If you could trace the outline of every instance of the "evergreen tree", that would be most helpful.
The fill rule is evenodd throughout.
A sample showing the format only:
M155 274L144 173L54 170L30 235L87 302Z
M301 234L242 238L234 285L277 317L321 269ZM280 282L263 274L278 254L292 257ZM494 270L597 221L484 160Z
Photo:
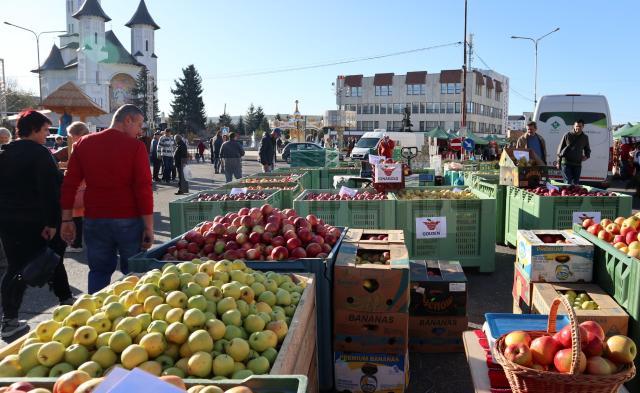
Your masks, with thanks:
M131 89L130 93L132 97L132 103L142 110L144 113L144 118L145 122L149 121L148 117L147 104L149 96L153 93L153 120L159 117L158 101L156 91L157 93L157 85L153 82L153 91L149 93L148 84L149 72L146 66L142 66L137 77L135 86Z
M260 130L265 131L270 130L270 127L268 119L265 117L263 117L262 121L259 127Z
M282 121L281 117L279 113L277 113L275 117L275 120L280 121Z
M219 118L217 126L220 130L223 127L228 127L230 132L236 131L231 118L229 114L223 113Z
M206 115L202 95L203 91L202 86L202 79L193 64L182 70L184 76L175 82L175 88L170 89L174 97L171 107L170 121L175 132L179 133L188 132L193 132L198 133L205 129L206 119Z
M257 129L258 124L256 124L255 120L255 108L252 102L249 107L245 116L244 123L246 133L250 134Z
M267 126L265 129L264 124L264 120L266 120L265 114L264 114L262 106L258 106L255 111L254 117L255 125L255 129L261 129L264 131L269 129L268 124L268 120L267 122Z
M244 121L242 116L240 116L237 123L236 128L236 132L240 134L241 135L245 135L246 133L246 131Z

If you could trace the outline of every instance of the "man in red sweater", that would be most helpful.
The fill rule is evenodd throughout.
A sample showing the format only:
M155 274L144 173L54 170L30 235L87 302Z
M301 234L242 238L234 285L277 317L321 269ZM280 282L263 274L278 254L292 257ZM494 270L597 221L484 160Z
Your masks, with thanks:
M152 184L147 151L144 143L136 139L141 134L144 117L140 109L133 105L124 105L115 112L110 129L85 136L74 144L74 150L69 161L62 188L61 203L63 211L62 216L61 237L70 244L75 237L76 228L72 218L72 210L77 189L83 180L87 184L84 199L85 212L84 232L89 268L88 291L93 293L109 285L120 254L120 269L124 274L128 273L128 258L151 246L154 238L153 223L153 203Z
M382 140L379 145L378 150L378 155L383 156L387 158L392 158L393 156L393 152L395 145L394 141L390 139L388 135L385 134Z

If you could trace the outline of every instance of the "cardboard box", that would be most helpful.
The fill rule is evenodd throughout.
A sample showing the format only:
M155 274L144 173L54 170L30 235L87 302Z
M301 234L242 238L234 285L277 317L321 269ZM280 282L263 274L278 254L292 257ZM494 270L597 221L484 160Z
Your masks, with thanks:
M336 258L334 273L334 285L333 296L334 310L345 310L375 312L408 312L409 300L409 266L408 251L404 245L394 244L383 245L379 244L343 243ZM389 251L391 258L388 264L362 264L356 265L356 256L368 253L381 253Z
M452 316L466 316L467 292L466 277L460 263L456 261L417 260L410 262L410 276L411 280L410 299L410 315L415 316L445 315Z
M338 309L334 309L334 350L350 352L363 352L367 351L385 353L398 353L407 349L408 339L409 317L408 313L375 313Z
M531 301L533 289L533 284L517 262L514 265L514 279L512 291L512 295L514 300L514 306L517 305L521 312L527 314L531 312Z
M520 302L518 300L514 299L513 304L512 313L515 314L525 314L521 308L520 306Z
M423 317L411 316L409 320L409 347L410 351L423 353L458 352L462 352L464 349L462 338L462 333L468 329L468 318L465 316L459 316Z
M552 303L555 298L562 295L557 291L563 292L570 290L577 292L586 292L590 298L598 304L598 310L575 310L578 322L583 322L589 320L599 323L607 336L619 334L627 335L629 318L628 314L608 295L599 287L594 284L559 284L537 283L534 286L532 303L532 312L540 314L548 314ZM566 314L564 307L560 305L558 313Z
M539 160L535 160L533 151L529 149L515 149L505 148L499 160L500 174L499 184L520 187L535 187L540 185L547 177L547 168L541 165L545 164ZM523 154L527 156L534 162L534 166L520 166L517 157Z
M571 230L517 230L517 263L521 265L524 271L532 282L592 282L593 264L594 246L587 240L577 235ZM566 243L557 244L544 242L545 237L548 242L560 239L565 239Z
M349 228L342 242L352 243L375 244L405 244L404 235L404 230L386 229L357 229ZM374 234L377 236L382 235L387 236L387 240L363 240Z
M351 393L372 393L376 392L395 393L403 393L407 388L409 381L409 360L408 351L398 354L361 353L334 352L335 390L339 392L347 391Z

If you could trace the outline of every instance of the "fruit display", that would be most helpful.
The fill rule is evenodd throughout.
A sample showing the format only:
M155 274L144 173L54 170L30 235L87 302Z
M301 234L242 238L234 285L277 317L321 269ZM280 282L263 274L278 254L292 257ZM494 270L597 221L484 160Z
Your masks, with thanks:
M537 370L564 373L569 373L572 355L571 342L571 326L569 324L553 335L544 335L534 339L525 331L515 331L508 334L504 339L505 346L504 357L510 361L525 367L533 368ZM606 375L618 373L621 368L630 363L635 359L637 352L636 344L628 337L621 335L616 335L606 338L604 331L598 323L593 321L585 321L579 325L581 339L580 366L578 372L594 375Z
M614 197L619 195L615 194L617 193L594 189L590 191L585 187L578 185L571 185L567 186L557 186L558 189L550 189L544 186L532 188L524 188L529 192L533 193L540 196L550 196L554 197L561 196L569 196L584 197L588 196L593 197L597 196L599 197L610 196Z
M330 193L326 192L320 193L315 193L311 192L307 194L304 200L313 201L324 201L355 200L387 200L388 198L386 193L366 191L358 191L355 196L351 196L346 194L340 195L337 193Z
M447 189L433 189L411 190L404 189L398 192L397 195L398 199L403 200L415 200L428 199L449 200L453 199L458 200L468 200L479 199L468 189L461 190Z
M293 190L298 186L285 186L277 185L279 186L265 185L244 185L243 187L247 188L247 190L252 191L271 190L275 189L280 190Z
M618 217L614 220L604 218L597 224L592 218L587 218L582 222L582 226L586 231L604 241L611 244L617 249L629 256L640 259L640 212L627 218L623 217Z
M391 257L389 251L382 251L378 252L373 250L358 250L355 260L356 265L369 264L389 265Z
M387 234L378 234L380 235L372 234L366 234L362 236L362 240L372 240L387 241L389 238Z
M575 310L598 310L599 308L598 304L590 298L588 294L585 292L576 293L574 290L563 291L558 291L562 296L566 297L569 302Z
M293 209L279 210L266 204L258 208L242 208L237 212L215 217L213 221L206 221L185 234L173 245L169 247L162 260L171 260L187 261L197 258L206 258L211 260L236 259L278 261L290 259L311 258L326 258L341 235L341 230L325 223L314 215L299 217Z
M183 378L221 378L243 379L251 375L267 374L273 365L306 284L292 276L270 272L264 273L251 270L241 260L205 261L195 260L178 264L166 264L162 270L154 269L141 277L129 276L92 295L82 295L72 306L64 305L54 309L52 319L41 322L22 344L17 354L9 355L0 362L0 377L58 377L70 371L79 370L95 378L102 377L116 364L130 370L137 367L155 375L171 375Z
M537 234L537 236L543 243L548 244L572 244L572 242L571 241L560 234Z
M223 201L230 201L253 200L265 200L270 196L261 191L257 192L239 193L233 195L221 193L216 193L212 194L208 193L202 193L189 202L200 202Z
M291 175L281 176L258 177L252 178L243 178L241 182L249 184L268 183L274 183L293 182L297 182L301 176L298 174L289 174Z

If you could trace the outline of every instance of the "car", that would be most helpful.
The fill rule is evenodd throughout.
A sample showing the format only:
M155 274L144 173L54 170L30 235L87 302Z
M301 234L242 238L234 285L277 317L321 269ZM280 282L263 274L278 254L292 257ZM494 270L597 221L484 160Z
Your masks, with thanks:
M310 142L303 142L299 143L295 142L294 143L290 143L285 146L282 153L282 159L289 163L290 163L290 154L292 150L297 150L295 151L304 150L323 150L323 148L318 144Z

